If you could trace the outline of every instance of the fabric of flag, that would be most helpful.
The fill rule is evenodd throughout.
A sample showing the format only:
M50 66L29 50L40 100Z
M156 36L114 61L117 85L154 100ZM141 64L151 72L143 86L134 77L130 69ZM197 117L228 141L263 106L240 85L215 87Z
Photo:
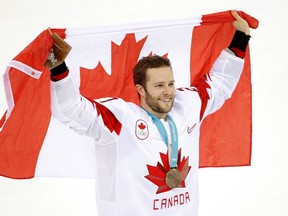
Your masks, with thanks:
M71 45L72 49L66 60L67 64L79 87L82 94L90 98L113 97L120 97L127 101L138 104L138 97L132 80L132 68L142 56L157 54L166 56L171 60L177 87L198 86L204 73L208 73L213 63L223 48L228 47L236 29L230 24L234 19L229 11L216 13L195 17L189 19L173 20L112 26L105 26L92 28L62 29L52 29ZM8 108L0 121L0 175L18 179L42 176L91 178L95 177L95 153L94 140L88 137L81 136L67 128L52 117L50 109L50 72L43 66L51 50L53 41L48 30L44 30L9 63L3 77ZM252 112L250 56L248 47L245 59L244 70L238 85L233 95L219 111L205 118L201 127L200 150L200 167L244 166L251 164L252 132ZM240 15L247 20L251 28L258 28L258 20L240 11Z

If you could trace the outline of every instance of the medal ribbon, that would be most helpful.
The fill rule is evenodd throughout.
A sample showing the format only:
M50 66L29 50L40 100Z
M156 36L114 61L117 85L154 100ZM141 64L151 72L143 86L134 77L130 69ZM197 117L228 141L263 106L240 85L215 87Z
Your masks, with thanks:
M167 118L170 130L171 135L172 149L170 161L170 168L177 168L178 154L178 137L177 128L175 123L172 118L168 115L167 114ZM153 114L145 110L152 119L158 130L161 136L167 147L168 149L168 135L166 130L160 119Z

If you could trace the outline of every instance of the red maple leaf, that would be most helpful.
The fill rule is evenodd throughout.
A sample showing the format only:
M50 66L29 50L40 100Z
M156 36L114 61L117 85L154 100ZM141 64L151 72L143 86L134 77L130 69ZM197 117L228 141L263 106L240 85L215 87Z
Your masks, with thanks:
M139 129L144 130L146 127L143 123L142 121L141 124L138 125Z
M166 154L160 153L162 164L159 161L156 166L147 165L147 169L148 169L149 174L144 177L146 178L153 183L158 186L158 189L156 193L157 194L165 192L171 190L171 188L167 185L166 184L165 180L167 172L171 169L170 168L168 156L168 151ZM185 180L191 168L191 166L189 166L189 155L187 158L183 157L181 161L181 149L179 149L178 154L178 160L177 165L178 163L178 170L180 171L182 178L182 180L179 186L180 187L185 187Z
M80 70L80 77L81 81L80 86L80 92L87 97L93 99L105 97L120 97L126 101L133 102L137 104L139 103L137 93L134 84L133 79L133 75L132 71L139 58L140 53L146 41L147 36L139 41L137 42L134 34L126 34L120 45L115 44L112 40L111 61L111 75L108 75L100 61L94 69L88 69L81 67Z

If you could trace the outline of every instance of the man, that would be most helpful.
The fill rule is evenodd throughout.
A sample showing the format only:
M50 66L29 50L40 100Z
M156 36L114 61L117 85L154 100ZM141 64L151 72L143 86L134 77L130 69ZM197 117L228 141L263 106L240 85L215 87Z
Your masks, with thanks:
M158 56L144 57L138 62L133 71L134 83L140 99L140 106L126 102L119 98L103 98L95 101L82 96L73 81L65 62L51 70L51 106L54 117L79 133L95 138L97 165L96 190L99 216L130 216L134 215L145 216L160 215L171 216L198 215L198 178L199 156L199 132L201 123L204 117L218 110L231 95L236 86L243 68L246 47L250 38L250 31L247 22L234 11L231 12L235 19L234 24L236 32L228 48L222 51L206 78L206 87L202 89L192 87L175 89L175 82L171 65L169 60ZM203 98L203 92L209 96Z

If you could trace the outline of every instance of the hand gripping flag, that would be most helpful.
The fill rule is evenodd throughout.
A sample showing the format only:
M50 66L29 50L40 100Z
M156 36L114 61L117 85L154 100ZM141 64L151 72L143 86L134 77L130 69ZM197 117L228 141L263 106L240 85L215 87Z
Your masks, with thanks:
M133 84L132 75L132 69L140 57L153 54L166 55L171 59L175 78L179 87L201 84L201 77L208 72L221 50L229 45L235 30L231 23L234 19L229 11L215 13L186 19L124 25L77 29L50 29L59 35L73 47L66 60L80 89L81 93L91 98L97 98L109 96L120 97L127 101L138 103L138 97ZM95 153L94 144L91 138L81 136L71 131L51 117L50 106L50 73L44 66L51 49L53 41L48 30L44 30L21 52L9 63L3 76L8 108L0 121L0 175L12 178L30 178L38 176L48 176L90 178L95 176ZM250 165L251 159L252 116L251 105L251 80L249 46L245 58L244 70L232 98L228 100L220 110L206 118L201 127L200 148L200 167L214 167ZM240 11L238 13L247 20L251 28L257 28L258 20Z

